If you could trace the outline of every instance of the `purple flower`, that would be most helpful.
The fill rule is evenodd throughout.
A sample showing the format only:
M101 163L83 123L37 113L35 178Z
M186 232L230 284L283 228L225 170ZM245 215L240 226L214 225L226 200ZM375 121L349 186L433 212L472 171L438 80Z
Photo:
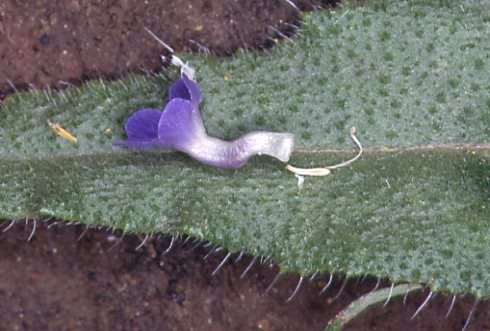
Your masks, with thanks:
M294 136L289 133L278 133L257 131L248 133L232 141L224 141L207 135L198 106L202 99L202 95L199 85L184 75L170 86L169 101L163 111L148 108L142 109L130 116L126 123L125 128L128 139L124 141L117 141L115 145L129 148L144 149L166 149L180 151L185 153L205 164L225 168L238 168L244 165L251 156L265 154L275 157L284 162L288 161L294 145Z

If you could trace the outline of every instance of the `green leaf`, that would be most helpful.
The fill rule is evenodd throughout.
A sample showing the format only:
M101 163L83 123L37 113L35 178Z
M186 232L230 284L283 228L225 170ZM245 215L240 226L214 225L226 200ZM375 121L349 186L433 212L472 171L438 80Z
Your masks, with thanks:
M229 59L182 54L198 69L198 79L204 91L203 117L210 135L228 139L252 130L264 129L296 133L298 148L291 163L298 166L327 165L354 155L347 132L353 124L367 150L359 161L324 178L307 178L303 190L298 189L295 177L285 171L283 164L266 157L256 157L244 168L235 172L207 167L179 153L141 153L115 149L111 143L123 137L123 123L130 114L141 107L159 107L165 102L169 80L160 77L135 76L113 83L94 82L56 94L34 91L9 96L0 110L0 219L53 216L92 225L105 225L130 231L183 233L215 242L233 251L244 250L257 255L271 256L286 271L297 271L303 274L317 271L344 272L348 275L369 274L401 281L428 283L433 290L472 293L480 297L490 295L490 217L490 147L488 140L490 129L490 82L486 68L490 68L490 29L487 3L467 0L454 5L440 6L428 1L385 1L383 5L345 6L337 11L307 14L304 27L294 44L285 42L267 53L243 52ZM75 145L52 133L46 120L56 121L79 138Z
M333 319L329 323L324 331L341 331L346 324L360 315L360 314L373 305L384 301L386 304L393 297L404 295L421 288L421 286L417 284L404 284L382 289L364 295L359 298L350 304Z

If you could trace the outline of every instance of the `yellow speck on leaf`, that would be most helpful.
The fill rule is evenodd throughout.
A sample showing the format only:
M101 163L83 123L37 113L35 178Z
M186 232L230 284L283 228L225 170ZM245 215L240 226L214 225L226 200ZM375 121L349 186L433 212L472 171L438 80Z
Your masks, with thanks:
M232 79L227 75L225 74L223 78L224 78L225 81L228 81Z
M52 121L48 119L48 124L50 127L56 134L69 141L75 143L77 142L77 138L70 133L62 127L61 126L59 123L53 122Z

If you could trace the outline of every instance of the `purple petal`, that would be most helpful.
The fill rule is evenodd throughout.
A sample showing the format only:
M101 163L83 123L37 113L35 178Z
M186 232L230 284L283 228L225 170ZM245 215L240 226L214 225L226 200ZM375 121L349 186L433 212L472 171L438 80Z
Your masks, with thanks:
M207 136L198 106L202 96L198 84L190 80L185 74L170 87L170 99L163 112L155 109L144 109L137 112L130 117L125 125L128 140L116 142L115 145L126 147L144 149L160 148L178 150L187 154L201 162L213 166L225 168L238 168L244 165L251 156L264 154L272 156L286 163L292 152L294 144L294 136L289 133L259 132L251 132L233 141L225 141Z
M158 128L158 138L161 144L177 149L183 148L194 140L206 135L199 109L193 105L190 101L180 98L173 98L167 104L159 121Z
M114 145L128 148L151 149L160 144L158 140L158 123L162 113L161 111L154 109L147 108L138 111L131 115L125 124L125 128L128 139L124 141L118 141L114 143Z
M175 98L179 98L187 100L192 102L195 107L200 103L202 99L202 95L201 90L198 84L192 80L188 78L184 73L181 78L175 81L171 86L169 92L169 101Z
M158 125L162 112L156 109L147 108L138 111L131 115L127 121L125 127L126 133L129 140L149 140L158 138Z

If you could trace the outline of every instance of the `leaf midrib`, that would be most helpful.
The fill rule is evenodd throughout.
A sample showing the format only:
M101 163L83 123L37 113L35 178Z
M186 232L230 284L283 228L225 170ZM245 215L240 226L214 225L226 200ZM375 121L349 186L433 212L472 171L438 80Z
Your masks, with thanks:
M447 152L465 150L470 151L490 151L490 143L483 143L481 144L434 144L413 146L393 147L375 147L363 148L363 155L374 155L409 152L422 152L427 151L436 152ZM70 153L48 155L44 157L33 156L19 157L10 157L2 158L0 162L30 161L37 162L59 160L63 160L90 157L92 158L131 155L139 154L158 155L167 155L176 154L183 155L183 153L175 151L132 152L118 151L111 151L109 152L102 152L70 154ZM298 149L293 152L292 158L311 155L342 155L356 153L356 149Z

